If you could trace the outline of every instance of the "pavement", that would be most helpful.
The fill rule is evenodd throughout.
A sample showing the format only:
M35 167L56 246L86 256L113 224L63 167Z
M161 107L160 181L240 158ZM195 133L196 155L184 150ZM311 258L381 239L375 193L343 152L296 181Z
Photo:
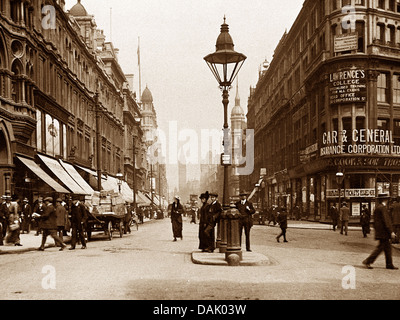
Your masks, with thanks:
M42 236L35 236L35 232L33 231L28 234L21 234L20 236L22 247L18 247L11 245L4 244L4 246L0 246L0 255L9 254L25 253L26 252L37 251L41 244ZM198 252L192 252L192 261L197 264L216 265L229 265L225 260L225 254L215 253L214 254ZM288 221L288 229L299 229L322 230L332 230L332 225L315 222L303 221ZM243 259L240 263L241 266L253 266L266 265L270 264L268 257L252 252L243 252ZM49 236L46 243L45 249L51 248L55 248L54 240ZM350 226L348 231L361 231L361 227ZM260 225L260 227L279 228L279 226L268 225ZM69 244L71 239L70 237L64 237L64 243ZM400 250L400 244L393 244L392 246L396 249ZM145 223L150 221L144 220ZM259 226L256 223L255 226Z

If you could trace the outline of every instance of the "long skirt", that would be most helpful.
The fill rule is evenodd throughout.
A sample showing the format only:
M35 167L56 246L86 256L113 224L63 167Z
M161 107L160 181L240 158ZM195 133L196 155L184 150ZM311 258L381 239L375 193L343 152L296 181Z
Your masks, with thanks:
M206 251L214 251L215 249L215 227L208 225L201 224L199 230L199 241L200 239L199 249Z
M8 234L6 238L6 243L9 244L20 244L20 230L19 228L15 230L8 230Z
M183 238L182 232L183 228L182 216L177 217L172 219L172 224L173 234L174 238Z

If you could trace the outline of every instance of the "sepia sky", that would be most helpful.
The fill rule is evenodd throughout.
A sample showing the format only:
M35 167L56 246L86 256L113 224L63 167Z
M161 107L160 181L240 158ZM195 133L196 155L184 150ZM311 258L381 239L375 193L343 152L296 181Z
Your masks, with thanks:
M289 31L303 5L304 0L123 0L80 0L90 15L94 15L98 28L104 30L106 41L112 41L115 47L119 49L119 61L125 74L133 73L135 77L135 86L134 91L139 92L138 61L137 52L139 36L140 40L142 79L142 92L147 84L152 93L157 114L159 128L166 133L167 141L166 151L167 164L173 160L168 158L170 140L169 129L175 125L170 121L176 121L178 130L193 129L198 132L199 146L203 143L199 132L203 129L213 129L222 130L223 120L222 96L216 81L203 59L206 55L215 51L215 44L225 15L237 51L245 54L248 58L239 74L239 91L242 107L246 113L250 86L255 86L258 79L258 69L265 59L272 60L274 50L286 29ZM176 184L178 174L171 165L168 171L171 191ZM236 87L230 91L231 100L229 112L234 105ZM66 0L66 11L76 4L78 0ZM198 178L194 170L192 178Z

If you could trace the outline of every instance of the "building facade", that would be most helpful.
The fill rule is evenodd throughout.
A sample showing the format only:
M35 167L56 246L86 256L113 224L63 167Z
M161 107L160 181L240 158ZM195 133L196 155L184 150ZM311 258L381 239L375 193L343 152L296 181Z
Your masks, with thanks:
M142 118L141 126L143 131L143 135L144 143L148 149L142 149L143 162L145 158L147 165L146 171L147 175L145 185L145 190L149 190L155 205L160 207L160 201L157 199L161 199L161 202L166 201L168 194L168 190L165 159L162 154L161 149L161 143L158 139L158 134L157 113L154 105L153 96L147 85L144 91L143 91L140 105Z
M7 191L20 197L28 197L31 201L40 196L52 195L53 197L76 193L86 195L96 189L97 185L88 173L100 172L106 177L116 177L118 173L124 174L127 182L131 185L133 174L132 140L136 141L138 150L142 148L142 133L135 118L140 116L140 110L127 80L118 62L118 51L111 43L106 41L102 30L98 30L93 16L87 13L80 0L67 12L63 0L32 1L26 0L1 0L0 5L0 191L3 195ZM79 170L90 184L90 190L83 190L69 179L65 180L68 176L59 166L61 160L67 167Z
M388 192L394 198L399 195L400 157L400 2L395 0L338 0L330 1L320 0L316 1L305 1L303 7L290 31L285 33L276 49L271 64L261 72L257 86L251 89L248 107L248 126L255 129L255 171L247 180L248 187L257 183L261 168L266 169L264 200L268 206L275 204L291 209L298 203L304 217L317 220L326 220L329 204L338 204L340 197L348 202L353 217L358 219L363 203L373 210L375 203L377 193ZM335 176L340 171L345 174L339 198L339 183Z

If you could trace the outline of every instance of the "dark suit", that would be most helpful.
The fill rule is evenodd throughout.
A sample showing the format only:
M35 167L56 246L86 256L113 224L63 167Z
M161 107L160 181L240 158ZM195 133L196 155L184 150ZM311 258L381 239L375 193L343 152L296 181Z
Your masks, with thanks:
M375 237L379 242L378 246L366 261L366 264L370 264L374 263L378 256L383 252L385 253L386 263L386 267L390 267L393 266L392 255L392 249L390 241L392 232L392 225L390 217L388 211L387 207L380 204L376 208L374 212L374 219Z
M253 204L250 202L246 200L244 204L243 205L241 200L236 203L236 208L237 208L240 214L239 224L240 236L240 242L242 242L242 236L243 230L244 228L246 239L246 250L250 252L250 231L253 225L253 220L252 216L255 214L255 210Z
M8 207L7 209L6 205L4 201L0 206L0 245L3 246L4 244L4 237L6 236L8 220L9 212Z
M335 231L338 224L338 220L339 216L338 209L337 210L336 206L331 206L329 210L329 213L332 220L333 230Z
M45 207L45 204L42 203L40 206L39 202L35 207L33 211L35 213L39 214L41 217L44 213ZM36 226L37 230L36 235L40 235L39 234L41 231L41 220L39 219L34 219Z
M22 221L22 233L26 232L29 233L32 216L32 207L27 203L25 203L22 208L22 216L23 214Z
M207 223L207 227L206 225L205 231L208 237L207 242L210 246L206 249L210 252L213 252L215 249L215 227L217 224L219 228L219 224L222 211L222 206L216 199L216 201L208 206L208 213L206 217Z
M0 236L0 244L4 243L3 242L3 239L6 235L8 226L8 222L11 208L11 204L10 206L7 206L6 202L3 202L0 206L0 221L2 228Z
M83 247L86 247L86 242L83 231L83 224L86 223L88 217L85 206L83 204L79 203L78 205L74 204L72 204L71 211L71 223L72 231L71 248L75 248L79 236L81 243Z
M47 237L50 235L54 240L56 245L60 247L65 247L65 246L62 241L57 235L57 216L56 211L53 205L49 204L44 207L44 213L41 215L40 220L40 224L43 231L42 238L42 243L40 249L43 251L47 240Z
M284 237L284 241L287 242L286 235L286 231L288 227L288 219L287 212L285 211L281 211L278 216L277 218L277 222L279 223L281 230L282 230L280 235L277 237L278 243L279 241L279 240L282 236Z

